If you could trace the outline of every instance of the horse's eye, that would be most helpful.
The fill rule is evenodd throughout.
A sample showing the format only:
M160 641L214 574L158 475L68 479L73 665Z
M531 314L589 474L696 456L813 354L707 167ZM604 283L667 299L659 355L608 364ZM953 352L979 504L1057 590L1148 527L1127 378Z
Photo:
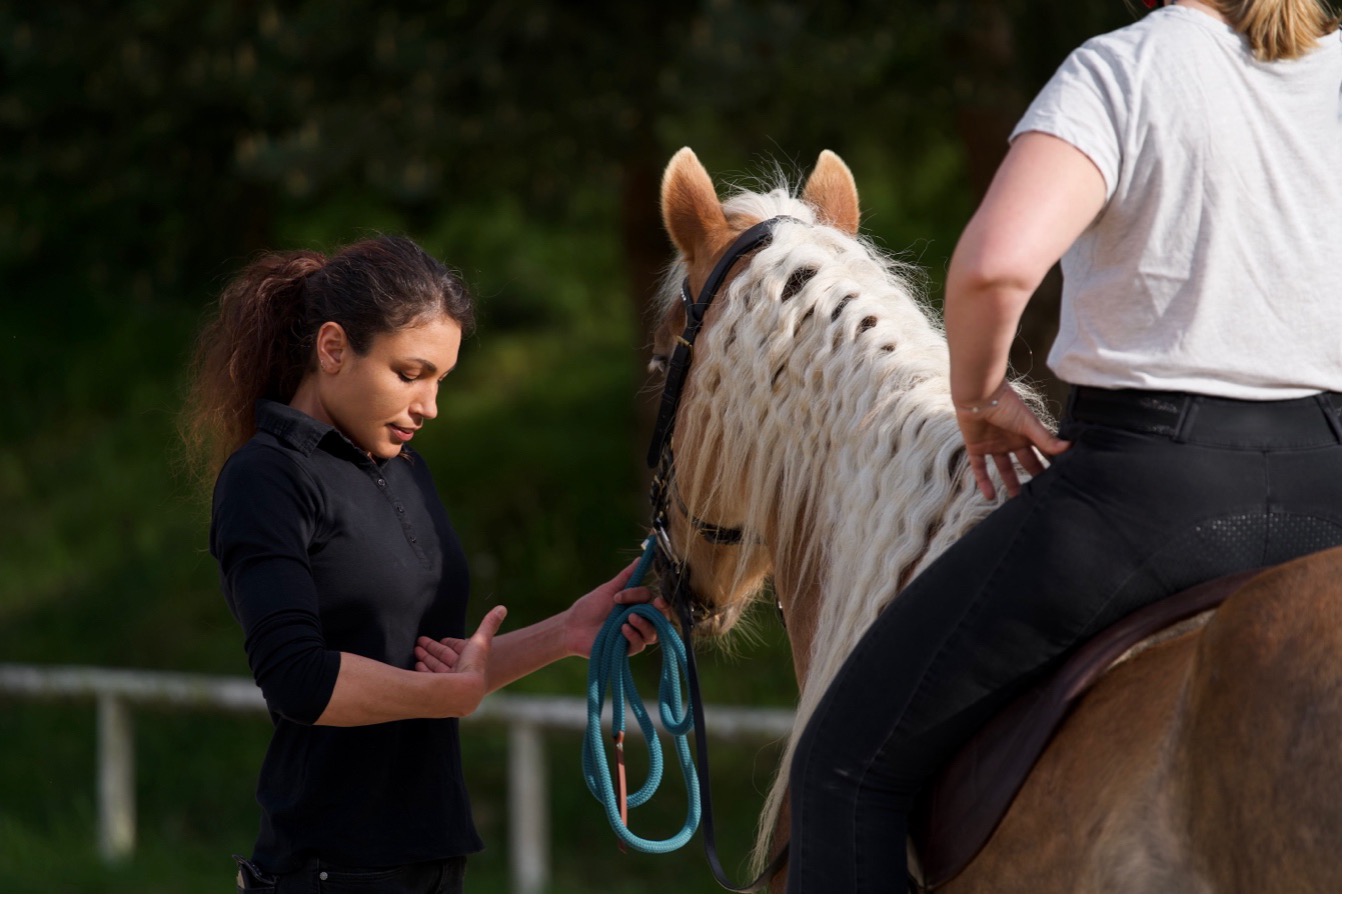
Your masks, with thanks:
M667 374L669 357L663 354L655 354L651 358L648 364L648 373L662 376Z

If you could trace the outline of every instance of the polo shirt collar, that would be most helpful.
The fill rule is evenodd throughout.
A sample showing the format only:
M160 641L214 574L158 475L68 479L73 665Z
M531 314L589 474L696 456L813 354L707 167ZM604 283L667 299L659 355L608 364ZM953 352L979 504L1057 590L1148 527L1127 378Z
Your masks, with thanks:
M288 405L276 401L263 399L258 401L256 408L256 422L259 431L268 433L281 442L307 457L330 435L329 451L339 455L344 452L354 461L363 465L371 465L376 469L383 469L390 459L375 459L358 447L332 425L323 423Z
M263 399L258 401L256 408L256 422L258 430L270 434L284 444L306 456L310 455L324 437L336 429L331 425L323 423L294 408L276 401Z

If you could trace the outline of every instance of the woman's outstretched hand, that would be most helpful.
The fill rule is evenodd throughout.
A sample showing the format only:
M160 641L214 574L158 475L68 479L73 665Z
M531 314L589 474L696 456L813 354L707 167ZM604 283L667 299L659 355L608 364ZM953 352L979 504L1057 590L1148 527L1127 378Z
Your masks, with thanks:
M635 559L610 580L575 601L565 615L565 645L569 654L588 657L594 641L615 605L645 603L651 600L650 590L642 586L623 589L640 559ZM653 623L640 615L630 614L621 630L629 644L629 654L635 654L658 641ZM653 606L667 615L668 607L663 598L655 598Z
M480 676L485 680L492 640L507 615L506 606L496 606L486 614L475 633L468 638L447 637L438 641L425 636L419 637L414 648L414 654L417 659L415 669L422 672L443 673L466 673Z
M995 500L996 491L987 466L987 456L991 457L1010 496L1018 496L1020 484L1014 465L1015 459L1032 478L1044 470L1043 462L1034 450L1047 457L1058 455L1070 448L1071 443L1058 438L1048 430L1007 382L1003 381L993 395L973 405L956 403L957 419L966 447L975 482L983 495L990 500Z
M490 690L488 672L492 641L508 612L504 606L496 606L486 614L472 636L466 639L453 639L437 642L421 636L414 648L416 671L448 674L453 677L453 708L447 716L464 717L475 711Z

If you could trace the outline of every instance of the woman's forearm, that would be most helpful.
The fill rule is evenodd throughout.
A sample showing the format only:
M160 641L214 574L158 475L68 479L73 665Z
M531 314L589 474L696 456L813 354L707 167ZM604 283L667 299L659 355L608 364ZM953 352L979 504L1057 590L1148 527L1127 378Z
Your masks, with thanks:
M489 693L563 658L575 656L587 657L595 637L610 620L615 608L650 601L650 592L644 587L625 587L639 562L636 558L619 573L578 599L566 610L515 631L496 636L485 669L485 684ZM422 635L414 648L418 671L446 673L461 669L465 640L453 638L435 639ZM621 629L633 654L658 641L657 630L648 619L638 614L629 614ZM667 606L662 599L655 599L654 607L667 614Z
M965 281L956 285L956 277L963 275L952 264L945 306L945 325L949 349L951 393L955 406L976 407L991 399L1005 379L1010 352L1020 317L1032 293L1032 288L993 282L976 283Z
M486 691L492 692L571 654L566 648L565 639L564 614L557 614L521 629L498 635L494 641L487 673Z
M342 651L340 667L331 697L315 724L329 726L360 726L414 718L464 717L476 710L485 691L484 679L480 672L429 674L399 668L362 656Z

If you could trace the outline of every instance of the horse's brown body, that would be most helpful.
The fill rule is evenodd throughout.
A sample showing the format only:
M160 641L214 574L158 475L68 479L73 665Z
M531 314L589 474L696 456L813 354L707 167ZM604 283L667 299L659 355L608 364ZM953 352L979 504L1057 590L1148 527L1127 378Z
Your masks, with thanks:
M1267 572L1233 595L1202 629L1158 645L1117 666L1087 694L1053 740L985 849L944 891L1066 892L1071 891L1341 891L1341 551L1337 548ZM760 542L733 550L696 539L683 514L674 509L672 534L698 593L723 611L712 624L726 630L769 572L781 600L801 690L809 683L826 559L806 552L777 531L806 508L781 508L756 524ZM671 161L663 187L663 217L696 294L721 251L753 222L724 215L709 176L686 148ZM854 235L860 215L854 183L841 160L825 150L802 195L823 221ZM705 519L738 524L747 511L730 488L698 494L696 477L683 484L685 500ZM684 413L676 435L676 455L717 457L715 442L700 438L698 420ZM681 313L674 312L656 337L657 360L682 328ZM785 809L777 818L776 843L788 837ZM930 533L957 527L933 518ZM705 326L712 328L719 311L713 305Z
M1232 596L1203 628L1152 648L1114 669L1087 694L1049 746L989 844L966 871L946 886L944 891L1111 892L1339 892L1341 881L1341 550L1335 549L1284 565L1260 577Z

